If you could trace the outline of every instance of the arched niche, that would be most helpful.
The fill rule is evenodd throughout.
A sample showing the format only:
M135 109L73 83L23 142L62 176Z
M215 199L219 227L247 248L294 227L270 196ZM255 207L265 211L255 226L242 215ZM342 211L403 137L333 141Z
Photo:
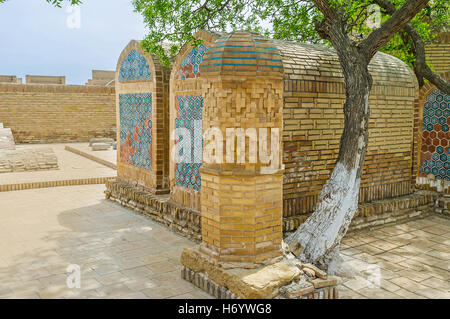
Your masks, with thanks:
M218 38L218 34L200 31L196 35L197 38L203 40L203 43L194 48L191 44L184 45L175 58L172 69L170 81L170 129L171 135L170 147L174 155L170 157L170 190L172 200L181 205L200 212L201 175L199 170L202 164L202 112L204 105L201 88L201 77L200 66L210 44ZM180 129L186 129L192 137L188 146L191 150L192 159L190 163L183 162L178 164L174 157L180 155L182 145L188 141L186 139L183 143L180 139Z
M132 40L124 49L119 58L116 69L116 78L115 82L116 90L117 141L117 163L118 179L156 194L168 193L169 189L168 174L168 159L169 151L167 143L169 130L168 121L169 70L161 65L157 58L152 56L143 50L138 41Z

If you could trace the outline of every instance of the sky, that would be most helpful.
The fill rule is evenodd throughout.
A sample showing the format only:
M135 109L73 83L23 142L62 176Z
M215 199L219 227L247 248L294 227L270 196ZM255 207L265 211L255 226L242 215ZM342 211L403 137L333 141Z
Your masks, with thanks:
M145 36L146 31L142 16L134 12L131 0L83 0L78 12L73 8L69 11L67 2L63 3L61 8L57 8L50 5L44 0L10 0L0 5L0 75L15 75L22 78L25 83L25 74L34 75L66 75L66 84L79 84L84 85L91 77L91 70L115 70L120 53L130 40L134 39L139 40Z

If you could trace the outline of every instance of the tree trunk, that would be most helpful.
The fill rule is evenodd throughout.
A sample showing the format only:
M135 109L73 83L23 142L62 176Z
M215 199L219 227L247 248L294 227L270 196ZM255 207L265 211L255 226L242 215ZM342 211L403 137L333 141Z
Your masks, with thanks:
M372 83L372 79L368 71L367 62L363 55L359 53L356 47L351 48L337 48L344 74L346 93L346 100L344 106L344 113L345 119L343 132L341 137L339 155L333 171L330 178L321 191L314 213L292 234L285 241L290 245L297 242L303 249L299 257L303 261L312 263L332 274L337 272L340 263L339 250L340 241L346 233L358 206L358 200L361 177L368 139L369 107L368 99Z

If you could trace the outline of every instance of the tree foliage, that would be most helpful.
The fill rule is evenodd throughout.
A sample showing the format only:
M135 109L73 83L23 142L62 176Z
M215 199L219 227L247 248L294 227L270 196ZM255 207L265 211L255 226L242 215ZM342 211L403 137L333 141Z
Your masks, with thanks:
M60 8L64 0L44 0L47 2L52 5ZM80 0L65 0L68 2L72 5L78 5L82 3L82 1ZM7 0L0 0L0 4L9 1Z
M169 63L168 56L176 53L181 45L190 42L197 44L193 36L200 29L225 32L242 29L258 31L269 37L300 42L330 44L316 32L315 23L322 19L322 14L317 8L312 1L286 0L133 0L134 9L143 15L146 24L149 32L143 42L143 46L149 51L160 56L165 64ZM425 42L433 39L442 30L447 30L450 19L449 12L449 4L447 0L433 0L410 22ZM361 40L372 31L367 22L373 17L370 7L378 3L374 0L330 0L331 5L344 11L348 34L353 35L356 41ZM404 30L395 34L391 40L381 48L381 51L394 55L413 67L415 58L411 42ZM381 8L380 13L381 24L391 16ZM406 0L390 0L397 9L404 4ZM163 50L162 42L170 43L171 48L168 52Z

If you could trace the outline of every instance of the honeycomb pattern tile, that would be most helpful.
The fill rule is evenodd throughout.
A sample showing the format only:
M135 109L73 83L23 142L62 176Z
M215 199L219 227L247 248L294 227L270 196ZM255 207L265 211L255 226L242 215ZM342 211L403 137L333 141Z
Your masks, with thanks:
M185 57L181 63L181 66L177 73L177 79L184 80L190 78L196 78L200 76L199 68L204 56L208 49L207 47L201 44L190 51L186 57Z
M450 180L450 159L449 146L450 134L449 130L450 120L450 96L437 89L428 96L424 105L423 117L421 154L420 175L425 176L432 173L437 179Z
M125 163L146 169L152 170L152 159L151 155L152 149L152 93L140 93L138 94L119 94L120 116L120 160Z
M152 77L148 62L147 61L144 56L143 56L135 50L133 48L123 61L121 65L118 77L119 82L123 82L130 81L146 79L151 79Z
M197 96L193 95L187 95L185 96L177 96L175 106L177 111L177 115L175 125L176 128L186 128L190 133L190 140L184 136L177 134L176 139L177 150L179 157L183 156L183 149L188 148L192 150L190 163L186 162L175 163L175 184L198 191L201 189L201 182L199 169L202 165L201 160L201 155L203 150L202 127L202 120L203 98L201 95ZM195 156L196 154L200 156Z

